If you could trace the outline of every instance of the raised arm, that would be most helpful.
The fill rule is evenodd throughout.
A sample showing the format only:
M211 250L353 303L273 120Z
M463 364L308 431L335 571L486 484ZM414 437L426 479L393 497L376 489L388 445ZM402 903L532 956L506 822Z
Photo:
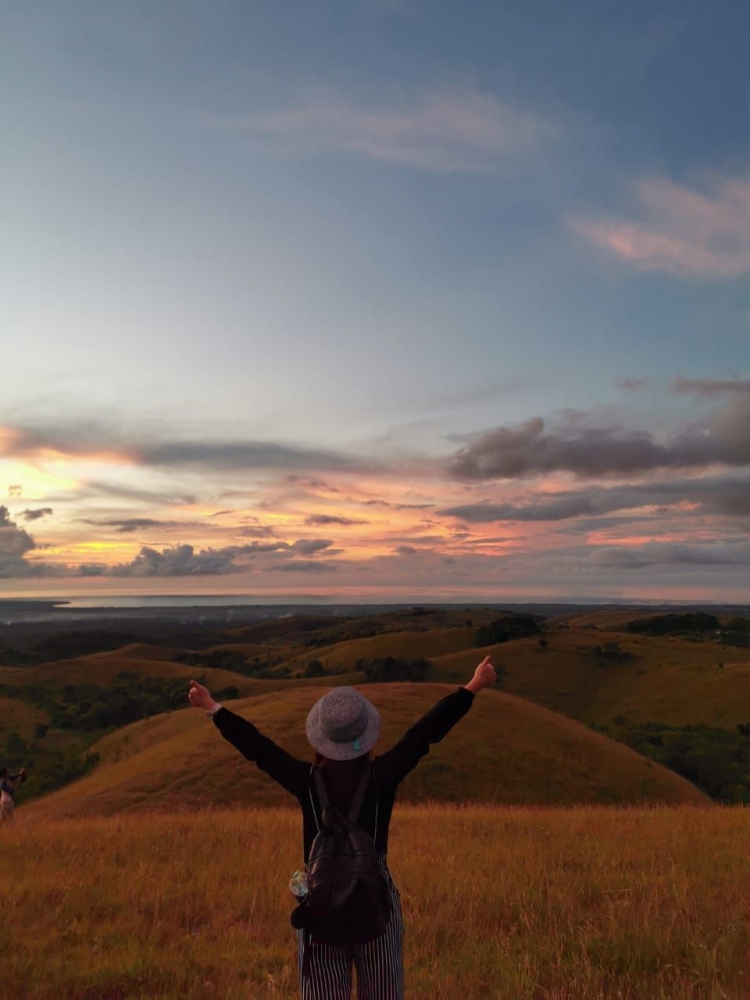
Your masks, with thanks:
M376 759L375 768L377 778L384 785L395 788L429 751L430 745L440 742L455 725L469 710L476 695L482 688L493 685L497 676L489 655L477 667L471 680L464 686L442 699L417 722L392 749Z
M212 716L214 723L224 738L231 743L249 760L255 762L257 766L288 791L299 798L306 791L310 765L293 757L264 735L250 722L214 701L207 688L192 679L188 696L191 706L202 709Z

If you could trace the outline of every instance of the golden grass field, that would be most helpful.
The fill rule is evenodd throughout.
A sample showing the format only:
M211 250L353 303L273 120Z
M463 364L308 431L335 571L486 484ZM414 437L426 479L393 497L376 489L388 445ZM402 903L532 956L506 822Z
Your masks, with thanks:
M405 956L408 1000L746 1000L750 993L749 861L750 811L741 808L699 807L627 808L580 807L568 809L428 805L397 807L391 831L391 868L402 893L407 929ZM286 882L301 861L300 818L290 809L204 811L38 822L19 814L15 827L0 830L0 918L4 948L0 990L2 1000L257 1000L297 997L294 939L287 920L292 904Z
M750 1000L750 811L712 806L695 785L581 723L646 722L730 726L750 721L750 651L680 638L636 636L623 631L635 613L621 610L573 615L549 621L544 649L536 637L475 649L476 628L498 614L487 608L384 614L363 619L271 621L230 631L217 649L284 658L274 676L259 680L226 670L186 666L173 660L179 651L142 643L31 667L0 666L0 684L107 684L122 670L150 678L202 678L212 688L235 685L241 698L229 704L292 753L308 758L303 722L312 703L331 685L362 682L355 662L380 656L429 657L429 683L362 686L383 716L382 752L443 695L467 679L486 652L505 669L504 691L483 691L468 715L403 784L392 827L391 867L402 892L406 921L407 998L415 1000ZM0 829L0 922L5 945L0 1000L256 1000L298 997L288 878L301 863L301 825L288 796L228 745L201 712L185 708L90 736L102 760L90 775L26 803L21 790L15 827ZM29 738L47 715L23 701L1 698L0 727ZM603 665L593 655L594 645L615 640L633 658ZM44 745L63 747L80 736L52 726ZM330 676L303 678L309 660L319 659Z

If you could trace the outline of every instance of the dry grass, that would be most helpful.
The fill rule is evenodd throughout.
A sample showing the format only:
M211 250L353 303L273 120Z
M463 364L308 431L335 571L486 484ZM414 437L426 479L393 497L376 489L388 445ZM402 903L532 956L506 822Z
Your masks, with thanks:
M550 809L426 806L397 809L392 831L391 867L402 892L407 925L406 949L407 997L414 1000L746 1000L749 935L747 917L749 811L714 807L612 810L603 808ZM5 1000L244 1000L297 997L288 877L300 861L299 818L289 810L260 810L151 815L32 824L20 817L14 829L1 831L0 919L4 948L0 995Z

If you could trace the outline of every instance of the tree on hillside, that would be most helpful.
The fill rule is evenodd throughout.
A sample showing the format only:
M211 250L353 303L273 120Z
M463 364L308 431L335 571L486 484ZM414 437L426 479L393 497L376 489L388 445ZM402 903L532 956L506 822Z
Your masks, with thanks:
M488 624L480 627L477 631L475 641L477 647L489 646L503 643L528 636L541 634L542 630L536 618L531 615L511 615L507 617L494 620Z
M391 682L402 681L419 682L425 680L431 666L430 661L422 657L415 658L395 657L390 656L371 660L359 660L356 665L357 669L362 670L367 680L373 682Z
M628 727L614 735L640 753L653 759L691 781L712 798L725 803L750 803L750 726L742 724L732 730L702 725L676 727L654 722L649 722Z
M731 631L750 633L750 618L746 617L731 617L726 624L726 630Z
M593 651L594 663L598 666L603 666L609 663L619 663L634 659L634 655L621 647L619 643L615 641L609 641L601 645L594 646Z
M681 614L668 614L636 619L628 623L627 628L629 632L648 635L652 636L702 634L715 632L721 629L721 624L718 618L714 615L702 612L692 612Z

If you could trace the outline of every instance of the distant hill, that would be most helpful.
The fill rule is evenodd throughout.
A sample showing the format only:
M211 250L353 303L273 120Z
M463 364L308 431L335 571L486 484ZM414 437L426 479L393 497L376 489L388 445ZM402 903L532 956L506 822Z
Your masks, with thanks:
M623 718L633 722L658 721L674 725L701 724L732 727L750 720L750 651L709 642L696 642L674 637L652 637L595 628L546 630L544 648L537 639L528 638L479 650L465 650L432 658L432 679L444 681L461 681L474 666L478 652L492 654L494 662L505 669L504 689L586 722L610 725ZM596 652L608 643L616 643L624 655L622 659L601 659Z
M467 717L404 783L400 797L408 802L429 800L543 804L656 802L705 803L705 797L688 782L608 738L541 707L503 693L483 692ZM189 709L133 724L106 738L93 748L101 753L103 762L92 774L24 807L23 814L29 820L159 809L202 808L211 805L263 806L290 803L290 797L226 743L201 712ZM240 701L230 707L251 718L258 727L297 756L308 758L310 751L304 736L304 719L320 691L296 687ZM451 687L434 684L369 685L365 691L381 711L385 723L381 745L384 750Z
M35 666L23 667L0 667L0 684L13 686L86 684L107 685L118 674L127 672L166 679L185 678L187 682L195 673L204 675L207 683L218 688L230 685L248 685L248 678L234 672L186 665L163 658L142 658L142 648L128 647L117 650L92 654L68 660L59 660Z

